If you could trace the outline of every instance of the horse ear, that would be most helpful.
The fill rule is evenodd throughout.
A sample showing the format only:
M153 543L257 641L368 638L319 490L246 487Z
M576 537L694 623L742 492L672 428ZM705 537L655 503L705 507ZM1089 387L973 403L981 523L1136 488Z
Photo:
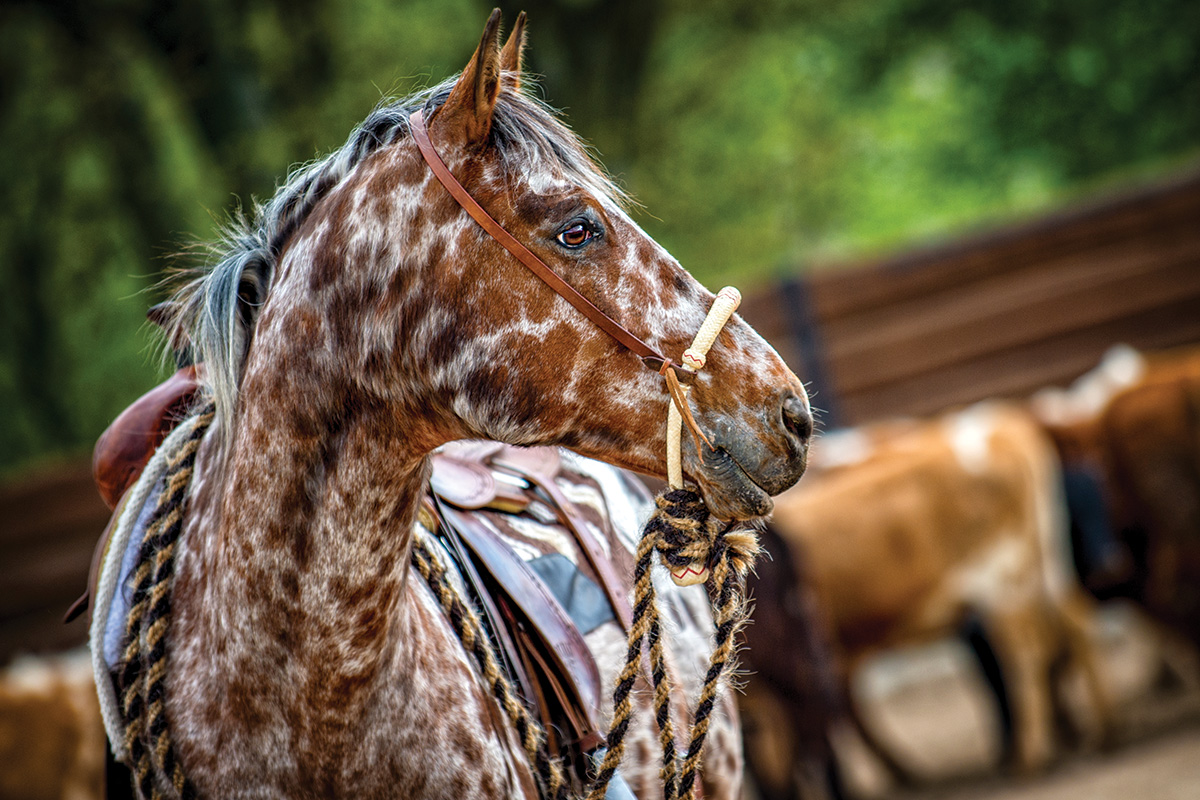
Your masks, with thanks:
M515 87L519 87L521 83L522 63L523 52L525 44L525 38L526 12L520 11L513 29L501 53L501 66L503 70L512 73Z
M461 135L465 146L484 142L490 130L493 110L500 90L501 58L499 38L501 11L496 7L488 19L477 50L459 78L446 101L437 114L438 127L447 132L450 136Z

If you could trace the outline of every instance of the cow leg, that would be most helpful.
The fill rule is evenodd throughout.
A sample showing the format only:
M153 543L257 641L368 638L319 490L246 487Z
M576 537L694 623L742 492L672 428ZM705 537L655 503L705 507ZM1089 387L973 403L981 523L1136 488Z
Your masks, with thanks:
M1002 669L1009 694L1014 733L1012 765L1017 772L1028 774L1041 770L1049 762L1053 750L1051 697L1049 687L1050 654L1047 645L1046 620L1031 606L992 609L983 614L983 621Z
M915 786L918 782L915 774L907 767L899 762L892 753L888 744L879 739L865 722L865 711L859 698L851 685L847 685L845 692L848 703L848 717L852 726L868 749L882 765L896 784L907 787Z
M806 737L801 731L812 726L804 717L820 711L794 702L762 679L752 679L746 683L740 704L747 767L752 776L758 795L763 800L836 800L843 797L840 775L828 738L828 729L822 732L819 743L814 741L811 730Z
M1160 662L1159 675L1156 682L1159 687L1187 694L1200 693L1200 652L1193 643L1168 625L1161 623L1142 612L1141 617L1149 629L1157 645Z
M986 685L990 691L996 707L1001 729L1000 746L1001 761L1007 763L1013 760L1015 734L1011 709L1010 692L1004 681L1003 667L1000 663L982 621L974 614L969 614L959 632L974 655Z
M792 766L795 736L793 721L784 711L782 698L761 680L747 681L740 703L746 759L746 764L760 796L765 800L793 800L796 796L792 775Z
M1115 734L1113 705L1101 671L1094 638L1095 607L1091 600L1079 590L1069 590L1067 596L1058 600L1058 608L1070 659L1073 666L1081 670L1092 704L1100 746L1105 748L1113 746Z

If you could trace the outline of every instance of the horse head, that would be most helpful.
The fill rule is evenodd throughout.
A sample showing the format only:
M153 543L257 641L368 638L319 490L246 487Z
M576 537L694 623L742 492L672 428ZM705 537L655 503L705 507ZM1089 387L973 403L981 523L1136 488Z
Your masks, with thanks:
M428 136L449 171L500 225L609 317L660 352L678 360L704 318L714 297L630 218L621 193L557 116L522 89L523 16L503 47L496 11L462 76L399 103L375 110L340 152L298 176L275 198L275 241L264 250L279 253L277 267L256 271L244 268L225 288L252 326L244 338L244 365L234 347L228 379L247 391L299 392L312 419L365 408L404 431L401 439L424 454L441 443L458 438L488 438L521 445L552 444L653 476L665 474L665 423L670 397L665 380L528 270L470 217L435 177L412 139L410 117L419 109L428 121ZM812 421L804 387L773 349L736 315L718 337L691 391L695 419L706 442L685 437L684 470L720 518L748 518L769 512L771 498L797 481L804 469ZM285 382L262 380L283 366L290 372Z

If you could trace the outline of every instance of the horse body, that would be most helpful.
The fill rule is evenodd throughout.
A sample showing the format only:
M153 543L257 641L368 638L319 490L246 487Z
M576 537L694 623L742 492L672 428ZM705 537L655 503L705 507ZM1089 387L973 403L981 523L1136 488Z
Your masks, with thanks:
M544 108L517 90L521 32L501 52L496 13L463 76L371 116L343 149L292 179L223 262L183 291L178 324L198 346L218 411L200 448L176 566L165 705L180 763L202 795L228 797L532 797L537 787L516 737L424 583L410 574L413 523L429 473L428 453L449 440L485 437L521 445L564 445L583 455L652 474L663 474L667 393L661 380L527 272L472 223L431 176L407 133L407 116L419 106L434 110L429 129L449 167L493 215L602 309L666 352L682 352L713 298L625 215L612 188L574 138ZM685 443L685 470L715 513L726 518L755 516L802 473L810 419L802 386L768 345L736 318L723 331L692 391L698 422L715 447L703 455ZM641 797L652 793L659 782L648 687L641 686L626 778ZM706 760L709 796L735 796L741 758L731 704ZM588 637L608 681L625 653L612 624ZM693 692L708 652L676 646L673 657ZM698 642L683 614L674 614L685 644ZM669 609L695 608L694 600L669 600Z
M970 613L976 615L991 639L1012 694L1017 767L1028 771L1044 765L1052 752L1052 692L1047 678L1051 667L1064 649L1083 670L1101 729L1107 731L1109 707L1089 639L1092 608L1071 577L1059 505L1058 470L1052 446L1028 414L1014 406L988 403L929 422L896 423L856 433L855 456L778 499L774 522L783 537L799 543L808 557L808 574L831 619L836 645L845 660L845 681L862 661L881 650L952 636ZM888 760L857 714L852 715L871 745Z

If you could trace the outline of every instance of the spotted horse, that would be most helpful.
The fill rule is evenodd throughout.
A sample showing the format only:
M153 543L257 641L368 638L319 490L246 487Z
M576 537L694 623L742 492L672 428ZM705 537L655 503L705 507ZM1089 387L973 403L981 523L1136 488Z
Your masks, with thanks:
M165 320L171 343L188 342L195 353L200 392L127 493L120 519L147 530L134 573L130 621L115 665L98 656L100 689L119 692L117 755L134 765L139 793L161 796L487 798L565 796L547 782L548 741L477 656L487 632L463 621L479 616L467 605L448 610L431 586L455 583L423 513L435 451L456 440L489 440L519 447L567 447L565 460L591 475L610 510L630 504L601 490L625 469L665 476L668 407L680 409L691 433L681 441L681 475L715 520L755 520L803 473L812 423L804 388L771 347L735 314L715 335L703 371L690 372L660 353L683 353L715 299L628 217L621 194L570 131L522 86L523 16L502 48L496 11L461 76L374 111L335 153L296 172L227 242L223 256L182 285ZM663 613L650 627L651 662L672 666L680 691L658 703L664 685L622 672L627 714L618 707L626 755L614 777L639 798L664 793L660 738L654 728L665 706L686 728L693 712L675 696L695 698L708 665L709 610L703 587L680 588L642 572L638 579L656 584ZM714 710L701 775L705 797L734 797L740 793L740 749L733 703L723 698ZM630 658L619 620L609 620L585 637L606 686ZM97 601L126 591L119 547L108 548ZM608 567L628 563L631 533L608 534ZM608 727L615 710L605 699L592 711ZM567 771L567 792L583 791L587 777ZM627 598L634 576L621 569Z

